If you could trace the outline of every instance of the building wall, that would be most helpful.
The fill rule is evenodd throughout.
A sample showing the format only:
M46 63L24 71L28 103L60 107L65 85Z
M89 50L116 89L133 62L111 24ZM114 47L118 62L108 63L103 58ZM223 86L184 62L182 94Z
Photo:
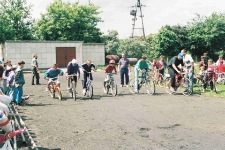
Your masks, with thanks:
M83 43L83 61L86 62L86 60L90 59L95 65L105 65L105 53L104 44L100 43Z
M31 61L33 57L33 56L36 52L38 54L38 58L39 68L48 68L52 66L52 64L56 63L56 47L76 47L76 58L78 63L80 64L85 63L87 59L91 59L96 65L104 65L105 63L105 55L104 44L98 44L100 43L95 44L91 43L87 44L82 44L82 42L68 41L64 42L58 41L5 41L4 58L5 62L7 59L11 60L12 64L18 64L16 63L20 60L24 60L26 62L25 69L30 69L31 67Z
M5 60L10 59L12 63L13 64L17 64L18 60L23 60L26 62L25 69L31 68L31 61L33 57L33 55L37 53L38 54L38 58L39 68L48 68L52 66L52 64L56 63L56 47L76 47L76 56L77 61L81 63L82 61L82 43L80 42L73 42L75 43L69 42L44 42L40 41L40 42L33 41L23 42L12 41L10 42L6 42L5 45L5 52L6 50Z

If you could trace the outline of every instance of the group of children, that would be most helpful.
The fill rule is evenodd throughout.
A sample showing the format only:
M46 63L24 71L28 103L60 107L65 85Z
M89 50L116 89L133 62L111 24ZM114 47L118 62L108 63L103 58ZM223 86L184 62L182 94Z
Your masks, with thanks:
M202 56L201 57L201 61L199 63L199 69L200 71L197 77L204 83L204 88L203 90L204 92L207 86L209 81L211 92L213 89L213 80L210 79L212 79L217 80L215 81L219 82L221 78L225 73L225 62L222 55L220 55L218 60L213 66L213 60L211 59L205 59L208 57ZM217 75L215 74L216 72L217 74Z
M9 96L12 100L10 101L15 103L18 105L22 105L22 101L23 99L27 99L30 97L23 97L23 85L25 84L24 73L23 75L23 70L25 63L26 62L22 61L23 60L18 61L18 66L16 65L12 65L10 60L7 60L7 61L4 67L3 65L4 73L3 71L0 75L0 79L4 81L1 82L3 82L0 90L1 90L1 95L5 95Z

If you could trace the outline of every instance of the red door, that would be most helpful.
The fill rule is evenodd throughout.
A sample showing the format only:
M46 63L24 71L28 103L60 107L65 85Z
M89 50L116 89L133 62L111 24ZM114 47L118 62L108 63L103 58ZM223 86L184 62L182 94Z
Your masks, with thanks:
M67 67L67 65L72 59L76 59L76 48L74 47L56 47L56 62L58 65L58 67Z

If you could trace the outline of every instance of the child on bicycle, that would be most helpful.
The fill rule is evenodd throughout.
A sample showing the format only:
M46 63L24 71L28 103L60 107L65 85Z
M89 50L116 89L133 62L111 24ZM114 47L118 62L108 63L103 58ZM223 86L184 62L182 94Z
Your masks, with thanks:
M141 57L143 58L139 60L135 66L135 92L139 91L138 90L138 82L139 72L143 73L142 74L146 72L147 71L151 70L151 67L149 65L146 61L146 57L144 56Z
M78 63L77 65L77 60L75 59L74 59L68 64L67 69L67 73L68 75L72 75L74 74L77 76L67 76L67 82L68 90L71 90L71 86L70 85L71 79L74 80L75 84L75 89L77 86L77 79L79 79L80 75L80 71Z
M85 97L86 93L86 89L87 77L91 78L89 79L92 80L93 80L92 74L90 73L93 67L95 72L96 71L96 67L95 66L91 61L92 60L87 60L87 62L82 64L81 66L83 71L83 79L84 77L83 84L83 94Z
M46 91L48 91L49 85L51 82L50 83L49 78L55 78L55 81L57 79L58 75L63 76L64 72L60 69L59 69L57 64L53 64L52 68L48 69L44 74L44 79L49 81L47 82L46 87ZM60 88L60 83L61 82L57 81L57 84Z
M206 71L205 81L204 86L204 90L205 90L207 86L209 81L211 82L209 83L211 88L211 93L213 89L213 83L214 71L214 67L212 63L212 59L209 59L208 62L208 67Z
M107 65L104 71L105 75L107 73L112 73L113 69L114 70L116 75L117 73L117 71L115 65L115 60L110 60L109 63L109 65ZM109 79L110 78L109 75L107 75L103 83L103 84L105 88L105 84Z

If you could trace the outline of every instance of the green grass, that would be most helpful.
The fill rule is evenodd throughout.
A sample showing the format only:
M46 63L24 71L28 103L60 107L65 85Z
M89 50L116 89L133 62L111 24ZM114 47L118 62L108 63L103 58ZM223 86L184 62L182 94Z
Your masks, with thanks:
M196 86L195 88L194 86L194 94L198 94L198 93L202 95L213 97L216 97L225 98L225 85L217 85L218 90L219 90L217 94L214 89L213 92L210 92L210 88L209 86L207 90L206 88L206 91L203 93L200 92Z

